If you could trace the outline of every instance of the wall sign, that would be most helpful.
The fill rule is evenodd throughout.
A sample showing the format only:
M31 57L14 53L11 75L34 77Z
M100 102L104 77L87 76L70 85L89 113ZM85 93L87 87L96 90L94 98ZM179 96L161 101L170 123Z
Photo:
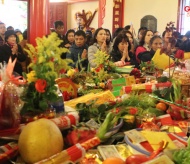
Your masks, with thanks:
M122 0L113 0L114 5L113 6L113 26L112 24L113 28L112 27L113 31L114 32L117 28L122 27L123 19L123 9L124 1Z

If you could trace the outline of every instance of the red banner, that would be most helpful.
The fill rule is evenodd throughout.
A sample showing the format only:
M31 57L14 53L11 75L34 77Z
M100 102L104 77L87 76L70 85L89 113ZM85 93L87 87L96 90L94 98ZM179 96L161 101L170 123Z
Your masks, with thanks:
M114 0L113 13L113 23L112 27L113 31L114 32L117 28L122 27L123 17L123 9L124 1L122 0Z

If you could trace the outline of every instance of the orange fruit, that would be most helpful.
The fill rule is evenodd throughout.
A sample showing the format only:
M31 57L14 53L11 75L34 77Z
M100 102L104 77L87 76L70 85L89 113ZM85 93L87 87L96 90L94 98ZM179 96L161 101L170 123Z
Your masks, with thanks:
M156 108L160 110L165 111L167 110L167 105L165 103L161 102L160 102L156 104Z
M115 157L109 157L111 158L106 158L108 159L104 160L102 164L125 164L125 163L121 158Z

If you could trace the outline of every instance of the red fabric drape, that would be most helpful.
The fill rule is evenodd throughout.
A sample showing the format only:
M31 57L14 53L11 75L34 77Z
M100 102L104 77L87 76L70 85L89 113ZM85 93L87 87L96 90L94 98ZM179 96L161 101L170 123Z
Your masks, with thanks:
M67 29L67 11L68 3L66 2L59 2L57 3L50 3L50 28L54 28L54 22L58 20L59 20L63 21L64 25L64 33L66 33Z
M28 35L29 42L35 46L36 44L35 40L37 36L38 37L41 37L45 35L49 34L50 30L49 29L49 0L28 0L29 11L28 12L28 31L29 37Z

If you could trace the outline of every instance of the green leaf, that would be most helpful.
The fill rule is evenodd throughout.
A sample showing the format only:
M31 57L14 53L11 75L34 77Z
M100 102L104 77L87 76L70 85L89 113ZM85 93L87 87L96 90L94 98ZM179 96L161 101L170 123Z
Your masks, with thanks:
M158 83L166 82L170 79L169 78L165 76L162 76L157 78Z
M39 102L39 108L45 111L47 108L48 110L48 104L46 100L43 100Z
M78 110L86 108L86 103L80 103L76 104L76 107Z
M102 105L98 106L98 110L100 113L104 113L105 112L107 107L106 104L100 104Z

